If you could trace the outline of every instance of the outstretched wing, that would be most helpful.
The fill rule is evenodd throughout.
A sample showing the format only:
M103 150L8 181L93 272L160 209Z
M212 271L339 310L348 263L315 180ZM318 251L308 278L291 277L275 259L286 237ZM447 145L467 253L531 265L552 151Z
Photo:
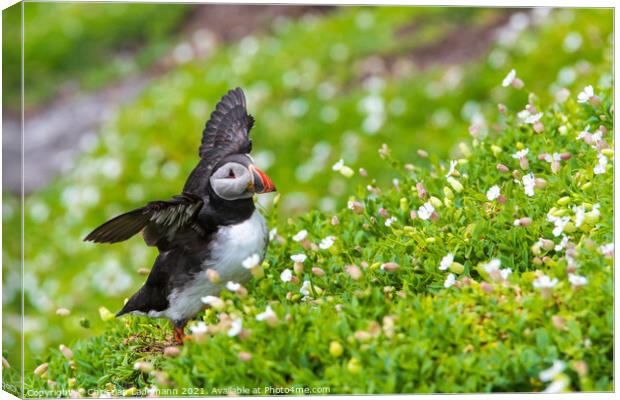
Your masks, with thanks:
M150 245L155 245L159 238L164 237L170 241L181 228L189 228L200 234L204 235L204 231L196 222L196 218L203 205L203 201L200 197L190 193L184 193L167 201L158 201L150 202L145 206L115 217L92 231L84 240L100 243L114 243L126 240L145 229L145 241Z
M203 131L203 135L199 153L200 157L212 165L216 164L218 160L225 156L233 154L242 154L251 152L251 142L248 135L254 123L254 119L251 115L247 114L245 96L243 90L237 87L223 96L212 113Z

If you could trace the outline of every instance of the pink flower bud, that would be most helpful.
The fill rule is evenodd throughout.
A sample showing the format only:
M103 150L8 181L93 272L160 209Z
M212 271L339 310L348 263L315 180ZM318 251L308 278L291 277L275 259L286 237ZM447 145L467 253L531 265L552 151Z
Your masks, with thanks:
M536 178L535 181L535 187L538 189L544 189L547 185L547 181L541 178Z
M500 103L499 105L498 103L498 110L501 114L505 114L507 109L506 110L506 106L504 104Z
M363 168L359 168L359 175L362 177L367 177L368 175L367 171Z
M552 173L556 174L560 171L561 167L560 162L556 160L553 160L551 164L551 169Z
M544 126L542 122L540 121L536 121L533 125L533 130L537 133L542 133L544 130Z
M571 158L573 154L566 152L560 154L560 158L563 160L567 160Z
M505 173L509 172L509 168L506 165L499 163L496 165L496 169L501 172L504 173Z
M542 259L539 257L537 256L532 259L532 263L536 265L542 265L543 263Z
M502 204L506 203L507 199L505 195L501 194L500 194L497 199L497 203L498 201L501 205Z
M321 277L325 275L325 271L322 269L318 267L313 267L311 270L314 275Z
M381 265L381 269L386 271L391 272L396 271L399 267L399 265L393 262L389 262Z
M303 263L299 262L295 262L293 268L296 274L300 274L303 272L304 268Z
M424 186L421 182L417 182L419 183L416 183L416 187L418 194L419 198L422 199L426 198L427 194L426 190Z
M389 215L387 211L383 208L380 208L379 211L379 215L384 218L387 218Z
M488 283L483 281L480 285L481 289L487 293L489 293L493 292L494 289L492 285Z
M359 280L362 276L363 275L361 270L360 269L360 268L355 265L350 265L345 267L345 271L350 275L353 280Z
M245 352L241 351L243 352L239 352L238 356L241 361L246 362L250 361L252 359L252 355L249 353Z
M428 157L428 153L424 150L421 149L417 150L417 155L422 158L426 158Z
M417 212L416 210L412 210L411 212L410 210L410 217L413 221L414 220L417 218Z
M515 179L520 180L522 176L520 171L517 170L513 170L512 174Z
M519 78L514 78L512 82L512 86L516 89L520 89L523 88L524 84L522 80Z
M529 168L529 163L527 158L523 157L519 159L519 164L521 168L521 169L526 170L530 169Z
M547 160L545 159L550 155L547 153L542 153L537 156L538 160L543 161Z

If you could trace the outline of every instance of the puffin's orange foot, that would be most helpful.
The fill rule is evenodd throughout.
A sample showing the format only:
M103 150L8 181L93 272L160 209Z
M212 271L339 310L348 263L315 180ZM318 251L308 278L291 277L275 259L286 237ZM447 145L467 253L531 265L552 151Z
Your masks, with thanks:
M174 329L174 340L177 345L183 345L184 341L184 328L182 327L176 327L176 326L172 329Z

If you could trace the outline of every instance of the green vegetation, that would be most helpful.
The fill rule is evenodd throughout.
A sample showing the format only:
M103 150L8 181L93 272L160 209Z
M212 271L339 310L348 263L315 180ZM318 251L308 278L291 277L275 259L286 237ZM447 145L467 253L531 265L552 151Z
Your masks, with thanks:
M25 103L26 109L58 96L64 85L72 83L82 89L91 90L100 88L126 74L137 71L153 63L169 48L174 31L192 8L186 5L122 4L97 3L91 4L67 3L25 2L24 7L24 67ZM4 11L3 18L14 22L5 25L3 40L3 56L18 60L21 56L21 6L15 6ZM4 65L5 86L4 95L7 103L19 104L20 82L13 77L20 77L20 63L9 63Z
M574 390L610 390L612 386L612 263L596 249L612 241L612 153L606 149L607 172L592 176L598 153L576 136L586 128L607 127L603 139L613 146L611 51L612 13L607 10L567 10L522 18L516 16L483 58L448 67L438 64L421 70L410 57L465 26L481 29L504 15L495 9L347 8L319 17L306 17L298 21L276 20L270 35L247 37L238 43L216 49L210 59L186 63L158 79L86 144L89 149L71 172L26 199L26 390L93 389L129 394L151 386L221 388L225 386L326 386L334 393L506 391L541 390L548 385L537 376L558 358L568 365L554 380ZM138 238L114 247L79 243L86 233L108 218L154 199L165 199L178 192L195 162L200 132L210 110L226 89L242 85L258 123L252 132L257 162L273 179L281 194L276 208L270 196L261 201L280 238L272 240L262 277L249 284L247 298L224 293L226 315L242 319L246 336L228 338L226 318L208 310L203 322L222 331L201 340L199 332L176 358L163 357L157 346L166 341L168 323L133 317L103 322L97 313L100 306L116 311L144 278L133 271L150 266L156 254ZM573 207L583 205L589 220L569 235L578 275L588 277L587 285L574 290L567 278L567 251L531 249L541 237L560 243L546 217L550 209L575 219ZM527 147L530 170L548 183L532 197L524 195L523 183L495 169L497 162L519 171L519 162L510 155ZM4 198L4 235L18 234L19 204L15 199ZM417 183L423 182L439 217L436 222L410 218L429 198L420 199ZM296 284L279 280L283 269L293 269L290 255L302 252L309 256ZM528 102L543 112L541 134L515 117ZM495 258L513 271L506 282L490 277L481 267ZM455 286L443 288L448 273L437 268L449 251L455 255ZM548 296L532 286L537 270L559 281ZM536 159L540 153L572 153L554 175L548 162ZM577 93L590 83L603 104L576 104ZM513 67L526 86L522 89L500 87L502 80ZM4 251L4 265L20 265L17 241ZM280 321L272 326L254 318L270 304ZM459 160L453 186L445 179L451 157ZM507 202L489 201L485 193L496 184ZM158 374L141 373L133 368L136 361L150 362ZM50 363L47 377L36 377L29 372L44 361ZM308 230L309 249L290 238L302 229ZM335 172L331 168L341 157L354 174ZM311 281L310 297L302 302L299 290L305 280ZM73 363L56 350L62 342L73 350ZM330 250L314 248L326 236L336 237ZM19 305L17 291L4 294L7 304ZM466 147L456 144L467 137L470 128L476 139ZM348 201L361 202L362 215L346 207ZM228 361L226 372L214 367L213 359ZM528 227L513 226L515 219L532 218ZM400 266L392 273L379 268L390 261ZM60 306L71 310L69 317L55 314ZM381 157L376 152L385 142L390 150ZM251 353L251 361L239 361L240 352ZM498 102L507 106L506 115L497 112ZM324 276L312 274L311 267L322 268ZM13 366L17 355L3 354ZM390 227L382 215L397 218ZM15 276L5 273L6 282L15 282ZM357 169L364 168L370 177L362 177ZM592 206L600 203L598 218ZM562 87L570 91L564 102Z
M170 340L167 324L137 317L108 321L105 334L75 344L71 362L60 352L52 351L46 378L28 377L32 388L50 388L47 379L55 381L54 389L98 390L129 394L152 386L177 389L179 394L190 394L191 388L204 388L198 394L213 394L222 388L327 387L333 393L469 392L488 391L541 391L551 383L572 390L612 390L613 309L612 260L603 246L613 241L612 176L610 165L597 172L600 156L612 159L611 87L595 90L600 104L578 104L572 95L567 101L544 106L535 101L529 104L543 111L541 134L519 119L513 110L494 118L500 131L461 146L462 153L449 180L445 166L433 163L430 168L402 167L383 147L380 153L399 173L399 189L372 186L351 197L349 206L333 216L315 211L280 226L264 263L254 271L257 278L244 291L222 293L224 302L205 312L202 324L194 322L193 337L176 357L166 357L154 346ZM549 162L537 159L538 154L570 154L553 173ZM595 140L598 151L577 136L589 126L604 134ZM559 359L567 368L542 380L539 374ZM528 169L511 155L527 147ZM531 172L539 180L531 197L525 177ZM232 320L242 320L243 330L233 336ZM294 268L291 257L297 253L308 256ZM289 283L280 278L285 269L295 270ZM422 209L430 204L435 210L430 219ZM560 232L552 219L565 217ZM308 237L296 242L294 237L303 229ZM506 165L513 173L499 171L497 164ZM486 193L496 184L500 194ZM448 252L454 254L454 262L444 260Z

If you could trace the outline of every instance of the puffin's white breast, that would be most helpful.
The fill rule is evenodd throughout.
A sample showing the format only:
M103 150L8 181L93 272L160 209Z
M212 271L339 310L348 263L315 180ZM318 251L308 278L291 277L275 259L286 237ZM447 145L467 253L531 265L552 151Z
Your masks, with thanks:
M202 269L195 277L182 288L173 290L168 299L170 304L169 308L154 316L164 316L173 320L180 320L193 317L204 307L201 298L208 295L218 295L223 285L230 281L243 284L249 281L251 277L251 272L242 266L242 261L257 253L261 263L264 257L268 241L268 233L266 221L256 209L249 219L238 224L220 227L210 245L210 258L203 262ZM207 278L206 269L213 269L217 271L221 278L221 284L214 284Z

